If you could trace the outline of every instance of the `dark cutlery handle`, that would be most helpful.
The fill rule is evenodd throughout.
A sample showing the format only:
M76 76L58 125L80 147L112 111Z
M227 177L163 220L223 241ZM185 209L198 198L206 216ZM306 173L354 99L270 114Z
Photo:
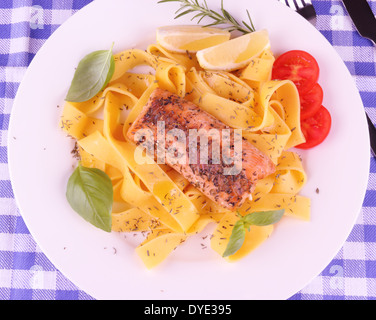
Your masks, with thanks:
M375 15L370 6L369 1L365 0L341 0L344 4L346 9L350 16L356 28L360 35L371 40L376 46L376 22Z
M366 113L368 124L369 129L370 139L371 148L375 156L376 154L376 129L372 122L367 113Z
M307 5L302 8L297 10L298 13L308 20L309 20L316 17L316 12L313 6L314 5Z

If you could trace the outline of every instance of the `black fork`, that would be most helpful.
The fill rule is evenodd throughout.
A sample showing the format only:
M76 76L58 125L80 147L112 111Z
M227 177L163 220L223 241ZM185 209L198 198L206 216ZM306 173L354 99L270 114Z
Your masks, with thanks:
M308 20L310 20L316 18L316 12L312 4L311 0L278 0L281 2L285 4L289 7L296 11Z

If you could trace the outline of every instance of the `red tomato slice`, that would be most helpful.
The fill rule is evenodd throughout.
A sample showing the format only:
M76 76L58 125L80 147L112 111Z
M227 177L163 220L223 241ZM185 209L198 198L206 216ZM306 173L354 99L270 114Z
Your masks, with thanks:
M301 113L300 117L302 121L308 118L313 116L320 108L322 104L323 100L323 90L321 86L320 86L317 82L312 89L306 93L300 94Z
M273 79L286 80L290 80L294 82L300 94L301 93L305 93L311 90L315 84L318 80L319 76L319 66L317 62L313 56L306 52L301 50L291 50L279 56L276 60L273 65L272 76Z
M331 125L331 116L328 110L322 105L317 112L311 117L301 121L301 128L304 135L306 139L306 142L295 147L302 149L308 149L316 146L323 142L328 135L330 131Z

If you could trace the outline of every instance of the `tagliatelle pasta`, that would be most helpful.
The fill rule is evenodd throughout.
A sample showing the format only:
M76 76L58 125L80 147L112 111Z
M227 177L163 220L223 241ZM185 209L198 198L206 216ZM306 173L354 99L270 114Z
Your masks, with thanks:
M235 72L208 71L200 68L194 53L172 53L157 44L151 44L146 51L135 49L126 50L115 55L115 72L109 84L99 93L88 101L80 103L66 102L60 122L61 128L77 141L79 155L83 166L101 169L111 178L114 191L114 203L112 215L112 231L117 232L144 232L149 235L135 250L147 268L152 268L163 262L176 247L204 229L209 224L217 224L211 240L212 249L222 255L231 234L231 227L238 218L236 213L223 208L209 199L183 177L167 165L159 164L147 155L143 155L145 162L140 164L135 160L136 146L126 138L127 131L146 103L152 91L158 87L165 89L195 103L202 109L232 128L242 130L243 137L267 155L277 167L276 173L259 181L251 200L247 200L238 210L242 215L257 211L285 209L285 215L308 221L310 217L310 200L298 194L305 184L307 177L299 155L290 149L305 141L300 126L300 107L297 89L291 81L271 81L270 77L274 59L273 54L269 48L256 57L244 68ZM243 257L257 247L272 234L274 226L251 227L241 249L227 260L236 260ZM135 67L146 67L146 72L135 71Z

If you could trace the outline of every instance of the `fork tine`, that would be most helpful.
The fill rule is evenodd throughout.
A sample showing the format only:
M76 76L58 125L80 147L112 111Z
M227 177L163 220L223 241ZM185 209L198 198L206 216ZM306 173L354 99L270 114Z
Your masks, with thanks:
M305 18L309 20L316 17L316 13L311 0L278 0L283 3L300 14Z

